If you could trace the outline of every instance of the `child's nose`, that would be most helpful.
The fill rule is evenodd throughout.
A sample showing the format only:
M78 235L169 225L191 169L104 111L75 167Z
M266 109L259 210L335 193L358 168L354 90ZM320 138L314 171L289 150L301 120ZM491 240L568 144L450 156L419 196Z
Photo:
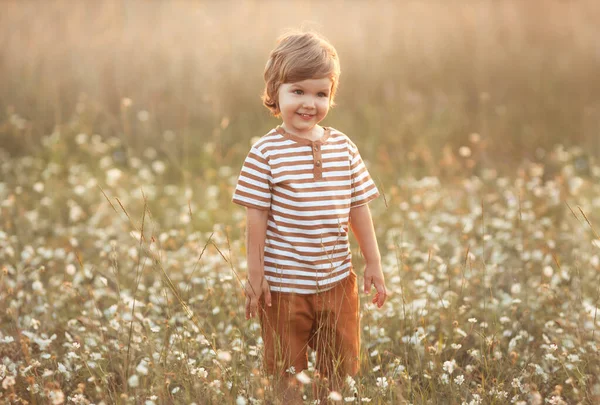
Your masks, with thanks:
M312 108L316 105L315 104L313 97L306 97L303 101L303 107L308 108Z

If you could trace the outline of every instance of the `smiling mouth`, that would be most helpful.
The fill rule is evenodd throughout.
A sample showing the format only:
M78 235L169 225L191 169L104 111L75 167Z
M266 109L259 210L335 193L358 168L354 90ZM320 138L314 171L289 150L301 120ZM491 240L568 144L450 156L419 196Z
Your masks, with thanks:
M297 113L301 116L305 118L313 117L315 115L313 114L307 114Z

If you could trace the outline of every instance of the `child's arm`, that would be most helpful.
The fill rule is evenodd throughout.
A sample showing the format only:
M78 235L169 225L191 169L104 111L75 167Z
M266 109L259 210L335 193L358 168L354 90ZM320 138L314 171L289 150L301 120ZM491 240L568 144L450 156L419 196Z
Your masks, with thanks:
M369 208L367 204L350 209L350 225L359 245L366 262L364 278L364 292L368 294L373 284L376 288L377 292L372 302L377 304L380 309L383 305L387 295L381 263L381 258L377 243L375 232Z
M260 298L263 293L265 294L265 303L271 307L271 297L269 287L264 275L264 252L268 215L268 210L263 210L247 207L247 233L246 237L248 274L248 280L245 287L246 299L246 320L256 315L258 311L258 303Z

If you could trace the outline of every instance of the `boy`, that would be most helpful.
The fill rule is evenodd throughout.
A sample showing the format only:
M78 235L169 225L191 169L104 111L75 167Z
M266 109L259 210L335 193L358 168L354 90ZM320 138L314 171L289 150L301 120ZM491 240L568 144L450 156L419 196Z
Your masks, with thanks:
M253 145L243 165L232 201L247 208L247 246L248 280L245 287L247 319L259 315L264 343L264 362L267 373L275 375L281 398L286 402L301 403L300 394L296 388L294 374L308 368L307 348L316 349L316 376L327 382L328 389L340 391L345 375L355 375L359 368L359 319L356 275L352 268L348 237L349 226L355 235L365 259L364 291L368 294L373 284L377 291L372 301L380 308L387 298L380 256L370 213L367 203L379 195L354 143L345 135L336 129L319 126L333 104L339 81L340 67L336 49L316 33L291 33L280 38L267 63L264 74L265 84L263 104L283 122ZM328 394L322 390L314 393L323 400Z

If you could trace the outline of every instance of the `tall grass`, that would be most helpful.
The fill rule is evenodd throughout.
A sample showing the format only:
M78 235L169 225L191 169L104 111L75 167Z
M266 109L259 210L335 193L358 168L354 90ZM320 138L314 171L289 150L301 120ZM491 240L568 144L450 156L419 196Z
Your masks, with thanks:
M271 381L261 368L262 345L257 320L245 321L241 280L245 277L243 210L231 207L230 197L238 173L221 169L212 177L190 179L189 184L172 184L167 177L171 166L147 149L141 158L132 157L127 168L113 158L121 143L115 138L90 137L75 126L76 137L57 132L44 138L38 153L14 158L1 151L0 180L0 307L0 395L8 401L36 403L137 403L258 404L278 400ZM509 403L595 403L600 399L599 310L600 241L597 228L600 203L600 167L591 160L589 177L580 176L573 165L581 151L556 148L551 155L559 174L544 181L544 167L523 161L509 178L488 168L481 177L468 174L456 161L448 168L464 175L453 180L435 177L389 176L380 184L387 195L371 204L390 298L380 311L367 304L370 299L361 294L361 369L358 377L347 379L331 400L381 404L412 403L500 404ZM297 378L307 401L313 400L314 359L311 354L309 368ZM361 283L362 262L354 244L354 265Z
M245 321L240 280L245 277L244 212L231 204L232 188L252 138L263 134L276 123L259 103L262 68L276 35L307 20L335 43L342 59L342 82L337 106L325 124L339 128L356 140L384 196L371 204L390 298L382 310L375 310L361 293L361 369L330 400L358 403L467 404L591 404L600 402L600 279L600 167L597 160L600 116L597 43L600 5L594 1L414 2L152 2L135 1L65 2L3 1L0 8L0 402L103 404L145 403L255 404L278 400L260 362L263 345L256 320ZM313 400L314 360L311 353L309 368L297 380L308 402ZM362 261L354 243L354 265L361 281Z

